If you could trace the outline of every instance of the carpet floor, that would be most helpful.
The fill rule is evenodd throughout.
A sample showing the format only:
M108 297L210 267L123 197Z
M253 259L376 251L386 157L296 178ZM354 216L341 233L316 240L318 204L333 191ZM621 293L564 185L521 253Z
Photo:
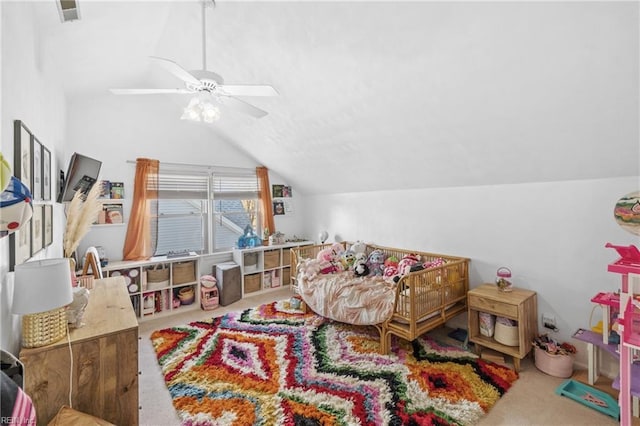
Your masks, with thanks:
M394 338L390 355L378 355L378 331L374 328L347 325L289 308L287 300L225 314L219 317L153 331L150 337L174 406L183 425L243 424L250 425L368 425L477 424L519 377L511 368L484 360L461 348L442 344L426 335L412 343Z

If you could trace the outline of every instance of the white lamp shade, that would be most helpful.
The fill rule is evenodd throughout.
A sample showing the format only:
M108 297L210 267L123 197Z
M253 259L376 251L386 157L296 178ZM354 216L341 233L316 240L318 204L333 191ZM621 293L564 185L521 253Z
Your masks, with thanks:
M32 314L45 312L68 305L73 301L70 267L69 259L64 258L32 261L15 266L14 288L12 310L16 314Z

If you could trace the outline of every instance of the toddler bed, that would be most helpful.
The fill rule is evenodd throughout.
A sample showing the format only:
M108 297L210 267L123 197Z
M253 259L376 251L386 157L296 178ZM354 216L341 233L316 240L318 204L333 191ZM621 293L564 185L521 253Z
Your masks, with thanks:
M353 251L354 243L345 242L341 243L295 247L291 249L292 285L308 306L318 314L341 322L375 326L380 334L380 352L386 354L390 349L390 338L392 334L410 341L435 328L467 309L467 294L469 287L468 271L469 259L461 257L385 247L359 243L357 251L364 251L367 258L374 252L383 254L383 259L400 261L396 271L387 267L378 269L372 264L370 275L356 276L352 267L325 267L325 273L318 273L317 259L328 251L348 253ZM415 259L411 265L403 264L405 259Z

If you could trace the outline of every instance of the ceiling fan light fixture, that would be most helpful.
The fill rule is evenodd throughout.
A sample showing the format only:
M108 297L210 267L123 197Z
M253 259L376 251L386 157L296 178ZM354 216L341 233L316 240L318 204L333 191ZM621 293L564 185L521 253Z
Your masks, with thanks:
M200 122L201 121L208 123L212 123L220 119L220 112L218 108L210 102L201 100L199 97L194 97L184 109L181 119Z
M208 102L204 102L200 105L202 105L202 110L201 115L204 122L211 123L220 119L220 112L218 108L212 104Z

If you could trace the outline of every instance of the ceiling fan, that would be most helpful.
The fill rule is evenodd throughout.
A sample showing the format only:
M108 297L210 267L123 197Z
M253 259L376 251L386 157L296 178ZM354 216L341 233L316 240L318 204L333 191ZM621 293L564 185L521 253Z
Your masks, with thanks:
M261 118L269 113L236 97L254 97L277 96L278 92L271 85L227 85L221 76L211 71L206 70L206 13L205 9L207 0L202 0L202 58L203 70L188 71L172 60L154 56L150 56L154 61L184 82L184 88L109 89L113 93L119 95L174 94L184 94L195 95L185 109L185 113L182 118L191 119L198 121L203 120L209 122L219 118L219 112L210 101L218 103L250 115L256 118ZM211 4L215 5L215 1L211 0Z

